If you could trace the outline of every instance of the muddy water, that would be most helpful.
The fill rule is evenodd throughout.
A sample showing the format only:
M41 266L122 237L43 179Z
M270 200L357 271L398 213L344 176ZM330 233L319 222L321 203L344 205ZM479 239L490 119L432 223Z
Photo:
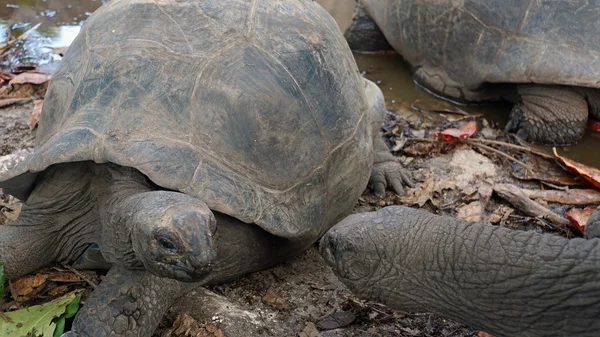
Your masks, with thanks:
M23 32L37 24L42 24L24 40L19 54L9 59L0 60L0 65L6 66L32 63L37 64L51 64L58 57L49 53L49 48L68 46L76 36L85 19L106 0L0 0L0 41L5 40L7 30L11 31L14 36L18 36ZM425 91L419 88L412 82L409 68L398 55L365 55L355 54L357 64L366 77L380 84L390 108L401 101L410 102L419 97L429 96ZM600 168L600 156L594 152L600 147L600 135L587 134L579 145L561 149L562 153L576 160L595 166ZM342 32L350 25L355 0L316 0L336 18ZM501 126L506 122L510 107L505 105L466 107L467 111L485 114L487 118L496 122Z
M428 93L415 85L412 80L409 66L405 63L399 55L376 55L354 54L360 70L365 72L365 77L377 82L384 93L388 106L392 108L401 101L411 102L417 98L426 97L431 97ZM587 133L579 144L569 147L558 148L559 153L580 162L600 168L600 156L597 151L600 147L600 134ZM317 0L336 20L342 31L349 27L354 6L355 0ZM507 104L495 104L461 108L472 113L483 113L488 120L496 122L498 126L503 128L507 120L511 106ZM550 154L551 149L539 147Z

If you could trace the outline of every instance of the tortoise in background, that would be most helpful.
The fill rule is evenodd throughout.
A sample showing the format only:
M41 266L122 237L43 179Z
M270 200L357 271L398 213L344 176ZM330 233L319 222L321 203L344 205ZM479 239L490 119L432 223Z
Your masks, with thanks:
M378 41L384 36L387 41L413 68L415 81L433 93L454 101L471 102L506 99L515 103L505 130L532 142L550 145L568 145L578 142L583 135L588 118L600 119L600 24L600 3L581 0L569 1L466 0L459 2L448 0L359 0L355 12L355 20L346 35L353 50L373 51L386 45Z

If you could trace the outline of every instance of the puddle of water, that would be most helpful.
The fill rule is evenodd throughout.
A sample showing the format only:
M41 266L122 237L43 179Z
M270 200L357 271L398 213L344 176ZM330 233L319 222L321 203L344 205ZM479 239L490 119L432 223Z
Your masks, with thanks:
M20 35L28 29L40 23L40 26L23 40L20 52L9 59L0 61L1 65L7 68L11 65L33 64L44 64L50 61L53 57L48 54L49 48L69 46L78 33L84 20L106 0L0 0L0 41L5 41L8 29L15 38Z
M393 109L398 101L411 102L418 98L433 97L428 93L413 83L410 68L399 55L379 55L355 54L356 61L360 70L366 72L365 77L379 84L384 94L388 107ZM579 144L573 146L558 148L560 154L582 163L600 168L600 157L596 152L600 145L600 133L587 133ZM349 26L354 7L354 0L317 0L334 18L343 32ZM494 104L462 107L461 108L471 113L481 113L489 120L494 122L502 129L507 122L511 104L499 102ZM551 148L545 147L537 147L545 152L551 154Z

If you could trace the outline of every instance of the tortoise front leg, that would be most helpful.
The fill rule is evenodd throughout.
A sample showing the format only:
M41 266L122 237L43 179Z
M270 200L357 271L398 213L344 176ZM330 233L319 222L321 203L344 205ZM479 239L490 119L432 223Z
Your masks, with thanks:
M403 183L413 188L414 184L402 165L396 159L391 153L384 141L379 133L386 111L386 107L383 94L377 85L367 79L363 79L365 91L368 103L368 111L373 133L373 158L374 156L373 167L368 186L378 197L384 197L386 188L392 187L398 195L404 194Z
M158 326L164 313L180 296L200 285L199 283L186 283L167 278L160 277L144 270L130 270L117 266L113 266L101 284L97 287L77 314L71 331L63 335L63 337L71 336L86 337L116 336L123 337L144 337L151 336Z
M15 223L10 223L0 226L0 261L4 266L5 272L8 278L15 278L36 270L43 266L55 261L65 263L69 263L76 259L91 243L95 233L97 220L93 211L95 204L95 200L92 195L93 185L93 175L88 164L82 164L60 165L54 166L48 169L24 204L18 219Z

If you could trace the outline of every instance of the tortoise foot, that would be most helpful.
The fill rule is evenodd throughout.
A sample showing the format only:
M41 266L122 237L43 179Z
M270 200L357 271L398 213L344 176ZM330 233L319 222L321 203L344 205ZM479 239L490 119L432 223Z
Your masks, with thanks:
M507 133L513 133L527 141L534 143L553 146L565 146L577 143L583 135L588 117L588 106L585 98L581 93L566 87L555 87L531 85L522 85L517 89L521 97L521 102L515 104L510 114L509 121L505 129Z

